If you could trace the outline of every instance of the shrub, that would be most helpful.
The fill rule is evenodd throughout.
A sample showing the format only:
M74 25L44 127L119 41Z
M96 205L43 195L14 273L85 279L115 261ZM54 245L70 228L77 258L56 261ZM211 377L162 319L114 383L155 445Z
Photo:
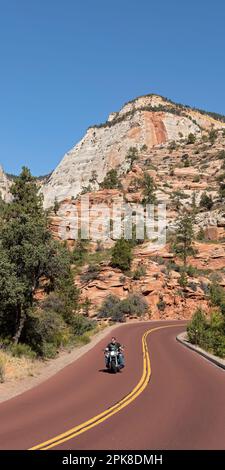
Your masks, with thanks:
M71 265L72 264L77 264L78 266L83 264L85 261L88 250L87 248L88 242L87 240L77 240L76 244L70 256Z
M45 355L49 348L53 350L53 346L54 344L55 349L68 342L71 336L69 328L66 324L61 316L57 313L53 311L49 310L39 310L30 312L30 313L25 330L23 339L25 339L27 344L39 355L45 357L50 357ZM48 342L51 346L47 346Z
M200 203L200 207L206 208L207 210L211 210L211 209L213 205L213 200L211 195L207 195L207 194L205 191L201 196Z
M98 317L103 318L105 318L113 316L114 312L115 308L116 309L120 302L120 300L117 296L110 294L109 294L103 302L101 306L98 311Z
M82 187L80 194L83 195L84 195L91 192L92 191L92 187L89 183L89 185L85 187Z
M172 192L170 198L171 196L171 200L172 204L176 209L177 210L179 210L181 206L181 200L184 199L188 198L189 196L186 195L183 191L179 190L176 190Z
M89 265L87 272L83 273L81 276L81 280L84 282L88 282L99 278L99 272L100 274L99 267L96 265Z
M87 316L88 317L89 317L90 307L92 306L92 302L87 296L84 301L80 304L82 308L83 314Z
M130 166L132 166L134 162L134 161L138 159L138 151L136 147L130 147L126 156L126 159L130 162Z
M221 152L220 150L216 156L219 160L220 159L225 160L225 150L221 150Z
M165 310L166 306L166 304L164 300L163 301L163 296L161 295L160 294L159 301L157 304L158 310L162 312Z
M139 266L133 273L133 278L134 280L138 280L146 274L146 270L145 267L141 266Z
M123 321L125 315L134 315L141 316L148 310L148 306L143 296L136 294L131 294L125 299L121 300L116 296L110 294L105 300L100 308L97 315L101 318L105 318L110 317L115 321Z
M202 141L203 143L207 142L208 138L206 134L203 134L202 137Z
M204 240L205 236L205 233L203 228L201 227L198 232L196 238L198 238L196 239L200 241Z
M224 358L225 356L225 336L221 332L217 331L213 333L212 341L212 345L213 351L217 356Z
M192 291L196 292L197 290L197 284L194 282L189 282L188 284L187 282L187 287L191 289Z
M200 281L200 287L204 293L205 295L209 295L209 285L206 283L202 281Z
M4 383L5 379L5 360L2 354L0 352L0 383Z
M173 261L169 260L171 261L168 261L166 264L166 268L167 266L168 271L172 271L179 272L181 271L181 267Z
M187 144L194 144L196 141L196 136L192 133L191 132L188 136L187 140Z
M222 330L224 323L224 318L221 312L215 311L211 313L210 322L210 328L214 330Z
M217 283L221 282L223 278L221 273L219 272L214 271L214 272L211 273L209 277L209 279L210 279L212 283Z
M50 359L52 359L56 357L58 351L56 345L53 343L49 343L44 341L42 344L42 354L43 358Z
M34 352L29 345L21 343L17 343L19 344L12 344L9 349L12 355L16 357L20 357L22 356L32 359L34 359L36 356L35 350Z
M104 189L117 189L121 188L121 184L118 177L117 170L115 169L111 169L113 170L108 171L103 181L100 185L101 188Z
M209 133L209 140L211 143L211 144L215 143L215 142L217 138L218 134L217 130L213 129L211 129L211 131Z
M165 259L162 257L158 255L154 256L152 256L151 259L153 261L160 265L164 265L165 263Z
M121 301L121 306L124 313L124 314L141 316L145 314L148 308L147 302L145 301L144 297L138 294L129 294L127 298Z
M189 341L194 344L198 344L201 345L201 342L203 338L205 330L207 329L207 320L205 314L201 308L198 308L195 312L192 318L187 327L187 332Z
M53 210L55 214L56 216L60 208L60 205L56 197L54 201L54 202Z
M142 144L141 151L145 152L146 151L147 151L148 148L146 144L144 144L143 146Z
M89 343L90 341L90 337L86 334L81 335L83 336L79 336L78 341L79 343L85 345Z
M50 310L55 312L59 314L63 314L64 309L65 305L61 297L57 293L53 292L52 292L41 302L41 306L42 310Z
M218 282L213 282L210 287L209 292L210 290L210 301L213 306L216 306L220 308L223 314L224 312L225 314L225 293L224 288L217 283Z
M95 321L83 316L84 315L76 314L73 318L71 322L71 326L74 334L77 336L81 336L88 332L89 331L90 331L96 326L96 322Z
M188 276L193 277L196 275L197 271L195 267L191 265L189 265L185 267L185 272L186 272Z
M186 152L186 154L183 154L181 157L181 159L184 165L184 167L186 167L190 166L189 156Z
M170 152L170 153L174 150L178 149L177 148L177 145L175 141L173 141L175 140L171 141L171 144L170 142L168 147Z
M218 329L214 330L210 328L209 328L204 331L201 339L200 346L211 353L223 358L225 355L225 336Z
M111 265L120 269L123 271L129 270L131 265L132 259L132 254L131 243L128 241L124 239L118 239L113 247L111 261Z
M200 181L200 176L196 175L195 177L194 175L193 182L197 182L196 183Z
M223 181L220 182L219 191L219 197L222 201L225 197L225 182Z

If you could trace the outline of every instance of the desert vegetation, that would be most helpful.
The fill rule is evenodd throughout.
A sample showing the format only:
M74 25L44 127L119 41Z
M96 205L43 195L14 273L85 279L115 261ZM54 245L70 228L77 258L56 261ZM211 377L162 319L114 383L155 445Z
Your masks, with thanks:
M37 357L47 358L55 356L59 348L73 342L95 326L93 321L83 317L79 313L79 291L75 284L71 268L70 252L63 244L53 239L49 229L48 214L44 211L42 198L39 193L35 180L27 168L23 168L22 172L11 187L12 202L8 204L1 203L0 256L0 339L1 350L15 356L26 356L31 359ZM2 355L0 363L0 378L4 380L4 359Z

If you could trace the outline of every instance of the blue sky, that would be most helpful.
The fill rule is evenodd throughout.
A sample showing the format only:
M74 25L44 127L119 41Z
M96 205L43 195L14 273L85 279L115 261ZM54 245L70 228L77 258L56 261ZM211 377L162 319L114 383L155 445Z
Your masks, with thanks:
M23 165L30 167L34 175L46 174L53 170L63 156L83 135L89 125L105 121L109 113L118 109L127 101L139 95L150 93L160 94L176 101L225 114L225 0L191 0L187 1L177 0L116 0L110 1L94 0L0 0L0 161L7 172L18 173Z

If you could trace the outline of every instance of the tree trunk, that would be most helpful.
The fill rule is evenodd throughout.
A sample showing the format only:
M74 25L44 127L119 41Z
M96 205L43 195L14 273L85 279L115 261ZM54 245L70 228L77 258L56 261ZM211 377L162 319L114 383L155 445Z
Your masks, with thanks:
M18 324L18 328L17 326L16 332L13 338L14 344L18 344L20 338L23 330L26 318L26 316L25 312L21 311L21 308L18 317L19 319Z

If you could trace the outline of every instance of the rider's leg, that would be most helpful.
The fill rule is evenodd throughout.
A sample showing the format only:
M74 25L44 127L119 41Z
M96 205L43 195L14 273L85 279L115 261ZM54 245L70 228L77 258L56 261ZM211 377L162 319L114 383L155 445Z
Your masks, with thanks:
M120 353L118 357L118 360L120 368L124 368L125 366L125 364L124 355Z
M108 369L109 366L109 356L105 355L105 364Z

